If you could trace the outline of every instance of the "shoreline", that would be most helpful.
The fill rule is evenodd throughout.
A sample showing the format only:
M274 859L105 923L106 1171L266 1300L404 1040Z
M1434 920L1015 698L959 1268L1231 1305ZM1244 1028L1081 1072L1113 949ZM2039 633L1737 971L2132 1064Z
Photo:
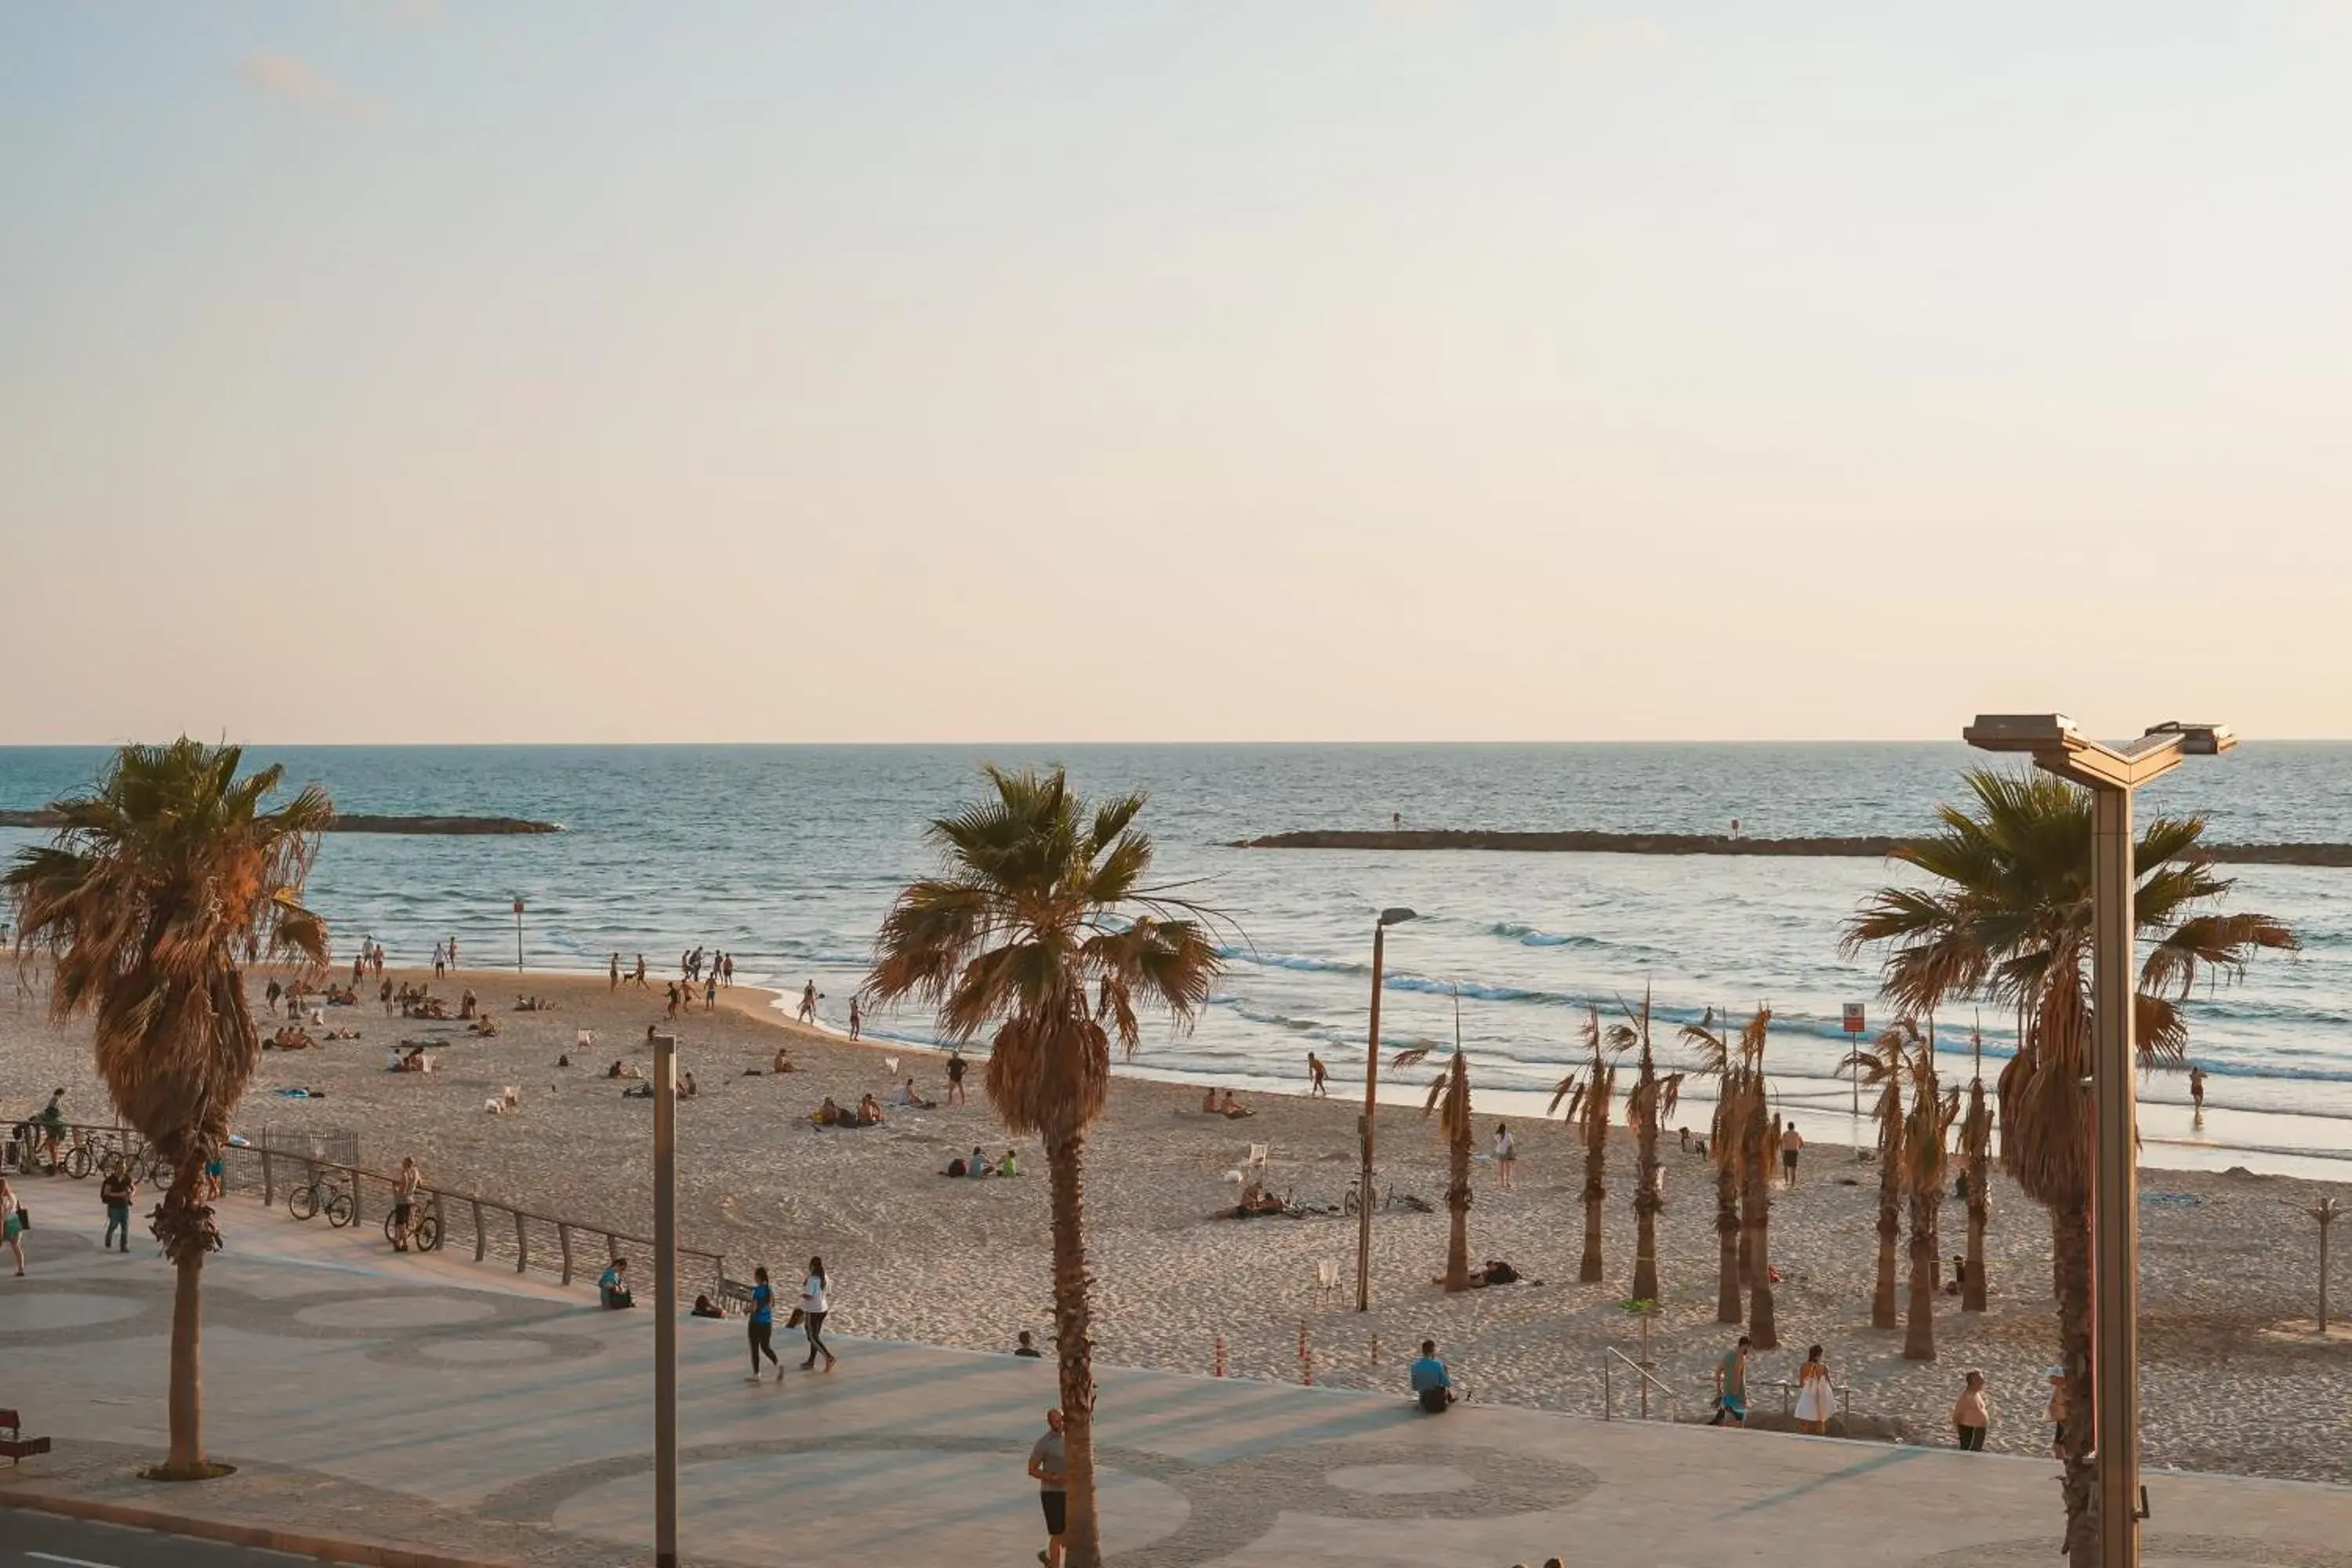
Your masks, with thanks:
M1288 831L1227 842L1222 847L1257 850L1360 850L1417 852L1490 852L1749 857L1813 858L1883 858L1914 841L1884 836L1763 837L1727 835L1572 830L1404 829L1382 830L1310 829ZM2352 842L2277 842L2273 843L2214 843L2203 847L2216 862L2352 868Z

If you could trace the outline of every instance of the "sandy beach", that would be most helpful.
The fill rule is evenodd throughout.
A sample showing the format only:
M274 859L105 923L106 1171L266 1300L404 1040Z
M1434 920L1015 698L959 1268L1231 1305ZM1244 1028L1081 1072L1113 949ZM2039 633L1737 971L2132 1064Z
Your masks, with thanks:
M1576 1286L1582 1150L1561 1124L1514 1121L1520 1152L1515 1192L1501 1193L1485 1159L1474 1168L1471 1256L1510 1259L1530 1283L1448 1298L1430 1281L1443 1265L1446 1216L1391 1210L1376 1216L1372 1312L1316 1288L1318 1262L1352 1274L1353 1218L1224 1219L1237 1191L1223 1175L1265 1142L1272 1190L1337 1206L1358 1161L1353 1103L1258 1095L1246 1121L1200 1115L1195 1088L1122 1077L1091 1143L1087 1184L1102 1359L1204 1373L1222 1336L1231 1375L1296 1381L1304 1324L1318 1384L1395 1388L1411 1343L1433 1336L1479 1398L1599 1415L1603 1346L1633 1346L1636 1326L1622 1308L1632 1250L1633 1147L1622 1131L1612 1147L1605 1284ZM1034 1143L1016 1142L1027 1176L950 1182L939 1173L976 1144L999 1156L1009 1142L972 1079L970 1106L891 1110L888 1126L857 1132L818 1131L804 1117L824 1098L894 1097L889 1057L928 1098L945 1099L940 1057L899 1047L866 1047L788 1025L767 993L740 986L675 1026L701 1095L680 1107L683 1241L785 1269L822 1252L834 1279L835 1331L988 1350L1049 1329L1045 1183ZM385 1073L384 1048L426 1029L369 1003L326 1016L362 1037L294 1054L267 1053L237 1126L356 1130L366 1165L386 1170L414 1153L436 1184L641 1233L650 1223L647 1107L601 1074L616 1056L644 1063L646 1026L662 1021L662 990L611 992L600 978L506 972L455 973L435 989L453 1001L469 984L502 1028L490 1041L455 1033L431 1075ZM2326 1188L2282 1177L2152 1172L2143 1175L2143 1341L2147 1462L2158 1466L2352 1483L2352 1339L2321 1344L2308 1331L2315 1296L2315 1226L2298 1213ZM2053 1354L2046 1224L2040 1211L1999 1180L1989 1246L1992 1310L1970 1318L1939 1296L1937 1363L1904 1363L1901 1334L1870 1329L1875 1173L1818 1143L1772 1216L1781 1350L1757 1356L1754 1381L1792 1377L1808 1342L1821 1342L1858 1415L1891 1418L1924 1442L1949 1443L1947 1414L1968 1367L1987 1372L1993 1400L1992 1449L2035 1454L2046 1446L2042 1370ZM1710 1168L1669 1142L1654 1355L1694 1416L1704 1413L1708 1370L1737 1331L1714 1323L1716 1244ZM90 1068L88 1026L51 1026L37 998L0 1001L0 1110L14 1122L62 1083L78 1121L111 1120ZM1379 1121L1382 1180L1436 1203L1444 1189L1443 1152L1430 1126L1408 1107L1384 1107ZM28 1178L26 1195L46 1226L103 1223L94 1185ZM483 1099L511 1083L522 1096L515 1113L488 1116ZM1964 1219L1957 1203L1944 1208L1945 1252L1959 1249ZM509 1012L520 989L554 999L555 1012ZM777 1045L788 1045L799 1070L765 1073ZM296 1086L323 1097L292 1101L271 1092Z

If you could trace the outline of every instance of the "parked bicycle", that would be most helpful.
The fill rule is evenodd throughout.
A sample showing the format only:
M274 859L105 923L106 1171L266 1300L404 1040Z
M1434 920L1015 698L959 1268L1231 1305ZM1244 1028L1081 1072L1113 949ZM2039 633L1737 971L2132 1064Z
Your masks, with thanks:
M309 1182L297 1187L289 1194L288 1206L290 1214L299 1220L307 1220L323 1211L332 1227L341 1228L350 1225L354 1217L352 1194L340 1182L323 1173L313 1173Z
M424 1203L415 1203L411 1205L404 1240L415 1250L428 1252L438 1249L442 1240L440 1222ZM385 1216L383 1231L386 1241L397 1248L402 1246L404 1238L397 1209Z

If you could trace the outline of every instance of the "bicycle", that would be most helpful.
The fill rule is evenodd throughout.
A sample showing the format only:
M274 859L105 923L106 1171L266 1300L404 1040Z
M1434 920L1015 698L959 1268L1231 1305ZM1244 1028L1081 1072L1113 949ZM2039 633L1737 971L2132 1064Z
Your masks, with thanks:
M308 1183L295 1188L288 1196L289 1212L299 1220L307 1220L323 1211L332 1227L341 1228L350 1225L353 1218L352 1197L348 1190L322 1173L314 1173Z
M420 1202L411 1204L408 1223L404 1237L397 1209L387 1215L383 1226L385 1240L396 1248L400 1248L404 1238L416 1251L428 1252L437 1250L442 1241L440 1222L425 1205Z

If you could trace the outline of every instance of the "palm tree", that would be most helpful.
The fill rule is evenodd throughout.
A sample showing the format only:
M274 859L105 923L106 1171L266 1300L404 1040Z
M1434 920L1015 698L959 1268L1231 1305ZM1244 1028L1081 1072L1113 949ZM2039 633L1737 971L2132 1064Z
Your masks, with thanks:
M2088 792L2047 774L1972 770L1964 776L1974 807L1941 806L1938 831L1891 852L1936 880L1928 889L1886 888L1864 900L1843 931L1847 952L1885 943L1884 991L1901 1007L1924 1013L1948 1000L1977 999L2015 1007L2022 1022L2017 1052L1998 1079L2002 1165L2049 1215L2061 1356L2071 1389L2091 1387L2089 1200L2092 1144L2082 1087L2092 1065L2093 808ZM2296 947L2294 933L2272 916L2217 910L2233 887L2201 851L2202 819L2156 817L2137 844L2136 931L2144 957L2136 996L2136 1031L2145 1063L2181 1061L2189 1031L2179 1005L2200 977L2234 981L2259 952ZM2097 1562L2091 1422L2064 1423L2063 1489L2068 1518L2065 1550L2074 1568Z
M237 963L289 957L316 969L328 961L326 925L299 901L303 883L333 807L324 791L311 785L275 810L262 809L284 776L277 765L240 779L241 749L182 740L169 745L122 747L89 792L51 804L59 825L52 843L22 850L1 882L16 907L19 953L40 949L51 957L50 1011L57 1019L92 1015L96 1068L122 1115L171 1164L173 1175L157 1207L153 1231L177 1272L169 1360L168 1454L158 1478L188 1480L223 1473L205 1460L200 1377L202 1266L221 1239L203 1188L205 1168L227 1142L230 1116L254 1072L260 1048Z
M1657 1214L1664 1208L1658 1146L1662 1123L1675 1112L1685 1074L1658 1074L1653 1048L1651 996L1647 988L1638 1011L1627 1006L1625 1022L1611 1026L1609 1040L1615 1051L1636 1053L1636 1079L1626 1104L1626 1122L1636 1133L1638 1144L1638 1182L1633 1205L1637 1224L1636 1255L1632 1288L1632 1300L1654 1302L1659 1297L1655 1247Z
M1928 1038L1911 1052L1904 1069L1909 1084L1910 1105L1904 1121L1900 1151L1903 1186L1908 1199L1910 1225L1909 1284L1904 1359L1928 1361L1936 1359L1933 1321L1939 1241L1936 1218L1943 1200L1947 1162L1947 1135L1958 1109L1957 1089L1947 1095L1939 1091L1931 1029Z
M1843 1060L1841 1070L1859 1074L1863 1086L1881 1091L1870 1112L1877 1126L1876 1155L1880 1177L1877 1264L1872 1310L1873 1328L1892 1329L1898 1324L1895 1301L1896 1248L1901 1228L1901 1151L1904 1123L1903 1064L1919 1037L1916 1024L1906 1017L1881 1033L1871 1047L1853 1050Z
M1980 1071L1971 1080L1966 1111L1960 1121L1960 1142L1968 1182L1966 1206L1967 1226L1966 1256L1961 1291L1962 1312L1982 1312L1987 1310L1989 1287L1985 1275L1985 1239L1989 1225L1991 1114ZM1980 1058L1980 1031L1974 1039Z
M1547 1114L1559 1110L1563 1100L1570 1103L1565 1120L1578 1127L1585 1152L1585 1179L1581 1194L1585 1210L1583 1241L1579 1274L1579 1283L1599 1283L1604 1277L1601 1238L1602 1208L1608 1193L1604 1182L1608 1136L1613 1110L1615 1067L1606 1055L1604 1032L1598 1007L1589 1005L1583 1038L1592 1056L1584 1077L1571 1075L1558 1083Z
M1725 1031L1717 1028L1711 1007L1700 1023L1685 1026L1680 1037L1696 1051L1698 1074L1717 1080L1719 1094L1710 1125L1709 1153L1716 1178L1718 1270L1717 1322L1735 1325L1744 1321L1742 1286L1745 1281L1747 1255L1740 1204L1747 1129L1743 1063Z
M1450 1221L1444 1286L1449 1294L1469 1289L1466 1222L1472 1198L1470 1173L1475 1131L1466 1058L1459 1044L1458 1001L1457 997L1456 1043L1448 1068L1431 1083L1423 1117L1434 1114L1449 1152L1449 1184L1446 1194ZM1416 1064L1431 1054L1428 1047L1417 1047L1398 1053L1391 1066L1400 1070Z
M1101 1552L1094 1480L1089 1278L1082 1226L1084 1138L1106 1105L1113 1040L1129 1055L1140 1045L1139 1010L1165 1013L1180 1031L1192 1026L1222 964L1196 906L1144 884L1154 857L1151 838L1134 826L1146 802L1139 792L1093 805L1068 790L1064 771L1011 773L987 767L990 797L929 825L928 837L942 855L942 875L904 888L881 925L866 994L881 1005L911 997L935 1008L940 1034L961 1045L994 1027L982 1082L990 1100L1010 1131L1041 1137L1048 1166L1058 1368L1067 1458L1067 1561L1073 1568L1099 1568Z
M1769 1251L1772 1157L1780 1142L1781 1118L1769 1114L1769 1093L1763 1065L1766 1042L1773 1015L1769 1007L1760 1006L1742 1028L1739 1045L1746 1086L1743 1096L1746 1125L1741 1142L1744 1158L1742 1178L1743 1244L1749 1289L1748 1330L1755 1349L1777 1349L1777 1321Z

